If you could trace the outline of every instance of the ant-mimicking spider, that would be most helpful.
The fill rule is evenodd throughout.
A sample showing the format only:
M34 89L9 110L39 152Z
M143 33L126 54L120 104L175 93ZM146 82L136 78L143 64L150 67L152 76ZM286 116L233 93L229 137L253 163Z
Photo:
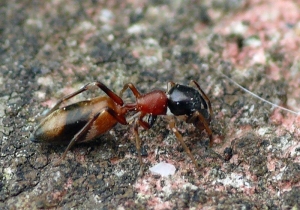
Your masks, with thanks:
M186 123L192 123L201 130L205 129L210 139L210 146L212 146L212 132L209 126L212 114L212 109L210 101L197 82L193 80L191 83L195 85L196 89L190 86L186 86L169 82L168 89L166 92L159 90L154 90L144 94L140 94L136 87L131 83L126 84L121 91L120 96L128 87L132 92L137 100L133 103L124 103L121 97L116 94L101 82L88 83L77 91L64 97L56 103L56 105L51 109L38 126L30 138L32 142L45 143L69 143L62 156L61 160L65 158L67 152L74 144L84 142L90 141L113 128L118 122L124 125L128 124L126 116L129 112L136 112L134 126L134 131L136 139L136 146L138 153L140 163L142 166L142 161L140 149L141 141L138 132L139 126L149 130L156 121L157 116L162 115L166 116L169 120L169 126L197 168L198 165L194 157L184 142L182 137L175 125L175 120L173 116L186 116ZM82 101L59 108L62 103L87 90L94 88L97 87L105 92L108 96L102 96ZM142 119L147 115L149 115L147 122Z

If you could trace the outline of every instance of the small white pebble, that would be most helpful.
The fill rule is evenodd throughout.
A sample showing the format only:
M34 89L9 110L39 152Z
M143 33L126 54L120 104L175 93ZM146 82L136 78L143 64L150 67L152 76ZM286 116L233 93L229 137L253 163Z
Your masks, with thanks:
M162 162L158 163L158 164L154 166L149 169L153 174L158 174L164 177L166 177L170 175L174 175L175 174L175 170L176 170L175 166L171 164L163 162Z

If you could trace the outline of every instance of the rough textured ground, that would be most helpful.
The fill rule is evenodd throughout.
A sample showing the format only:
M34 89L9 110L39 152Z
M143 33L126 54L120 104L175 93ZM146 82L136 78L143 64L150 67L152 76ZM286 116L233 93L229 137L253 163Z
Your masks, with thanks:
M74 208L123 209L283 209L300 209L300 120L297 115L279 110L245 93L222 76L222 72L265 99L299 112L300 74L300 1L269 0L229 1L86 1L25 1L0 1L0 148L0 209ZM88 144L77 145L69 152L64 162L55 168L54 163L60 158L65 149L64 145L36 145L28 140L37 123L35 119L60 98L89 82L99 80L117 92L128 82L133 82L144 93L154 88L165 89L169 80L187 85L191 79L196 80L212 100L214 115L211 125L214 136L214 147L208 148L208 135L181 121L177 123L180 131L199 164L198 172L163 119L159 119L151 130L140 132L146 169L143 177L136 177L140 167L132 141L134 137L130 126L117 126L109 133ZM147 168L163 161L173 164L177 170L173 176L163 177L151 174ZM77 100L99 95L97 91L79 96Z

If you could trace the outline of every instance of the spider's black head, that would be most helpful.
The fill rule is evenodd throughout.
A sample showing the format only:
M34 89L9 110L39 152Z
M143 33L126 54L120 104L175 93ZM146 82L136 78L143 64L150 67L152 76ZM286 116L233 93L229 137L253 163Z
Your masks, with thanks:
M175 115L176 116L184 115L191 116L195 111L199 111L207 120L210 116L209 117L208 105L199 92L195 89L189 86L187 86L176 84L167 92L168 100L168 107L171 113Z

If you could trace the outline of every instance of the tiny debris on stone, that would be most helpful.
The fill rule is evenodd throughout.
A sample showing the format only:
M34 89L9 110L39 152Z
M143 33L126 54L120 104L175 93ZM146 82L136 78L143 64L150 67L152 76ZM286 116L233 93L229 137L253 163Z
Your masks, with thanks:
M158 164L154 166L149 169L153 174L158 174L164 177L166 177L170 175L174 175L175 174L175 170L176 170L175 166L171 164L163 162L162 162L158 163Z

